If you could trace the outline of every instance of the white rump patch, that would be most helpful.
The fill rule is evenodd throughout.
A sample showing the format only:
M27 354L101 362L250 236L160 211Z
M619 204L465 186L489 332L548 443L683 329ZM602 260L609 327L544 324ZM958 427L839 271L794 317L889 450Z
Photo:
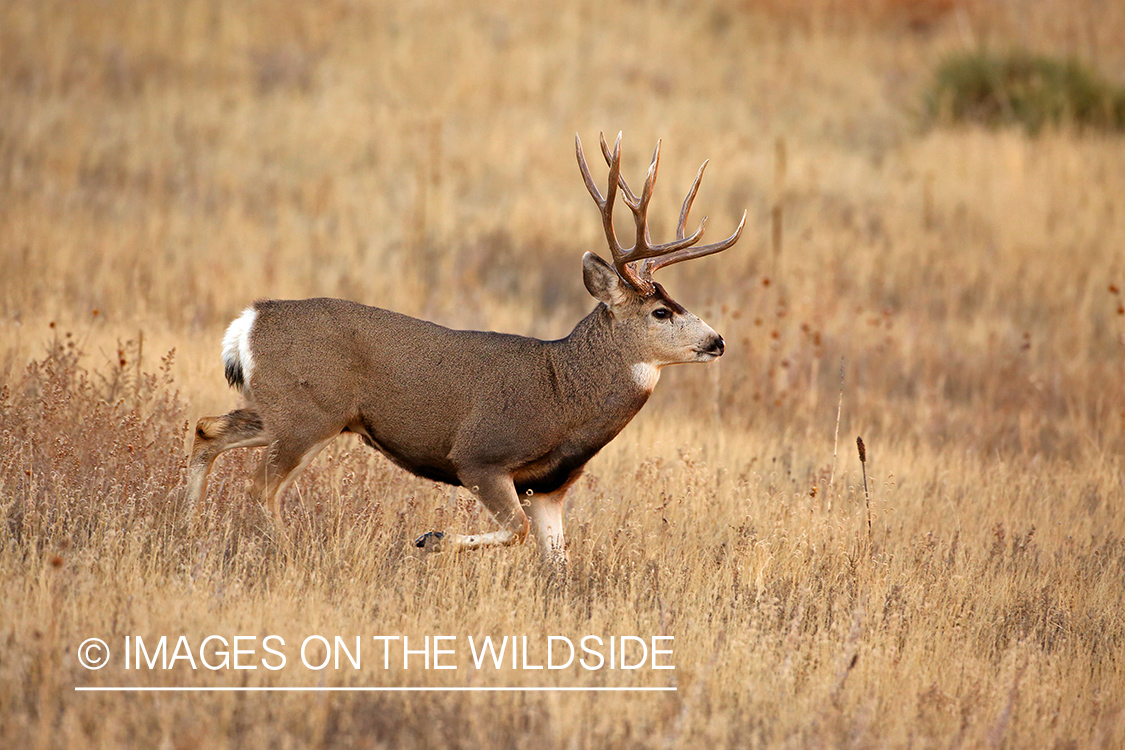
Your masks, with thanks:
M660 370L657 366L647 363L638 363L631 366L631 374L633 379L640 387L649 392L654 389L660 375Z
M242 384L240 390L247 390L254 364L249 338L258 312L252 306L244 310L242 314L229 325L223 339L222 361L228 372L234 369L240 370L242 375Z

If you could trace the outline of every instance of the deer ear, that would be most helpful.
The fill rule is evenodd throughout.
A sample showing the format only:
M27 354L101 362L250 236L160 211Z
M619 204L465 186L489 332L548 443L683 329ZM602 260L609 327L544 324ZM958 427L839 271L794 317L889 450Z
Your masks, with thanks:
M615 307L625 302L628 296L628 287L613 267L596 255L590 252L586 252L583 257L583 272L584 284L591 295L611 308Z

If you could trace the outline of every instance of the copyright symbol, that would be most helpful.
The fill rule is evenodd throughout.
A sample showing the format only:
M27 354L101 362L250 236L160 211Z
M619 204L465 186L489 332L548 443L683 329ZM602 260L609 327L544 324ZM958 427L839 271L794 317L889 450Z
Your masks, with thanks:
M97 670L105 666L108 662L110 654L107 644L99 638L87 638L78 648L77 655L80 664L84 667L91 670Z

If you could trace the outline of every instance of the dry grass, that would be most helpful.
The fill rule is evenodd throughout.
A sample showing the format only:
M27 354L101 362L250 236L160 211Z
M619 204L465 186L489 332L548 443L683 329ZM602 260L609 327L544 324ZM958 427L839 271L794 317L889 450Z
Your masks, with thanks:
M805 15L765 0L711 5L270 3L10 2L0 6L0 349L0 644L0 746L578 746L1118 747L1125 743L1122 594L1125 589L1125 156L1120 139L1055 129L1033 139L1014 131L922 128L918 116L934 67L946 52L979 44L1074 56L1108 71L1122 69L1125 12L1096 3L811 2ZM203 517L194 526L177 505L189 423L233 406L216 357L223 326L253 297L343 296L456 325L560 336L589 308L577 259L604 242L571 154L571 133L593 134L624 129L627 174L639 174L657 136L666 139L655 236L665 236L699 161L713 160L698 203L719 235L748 207L752 220L741 244L721 257L667 270L666 286L725 335L729 351L717 365L668 370L651 403L570 493L570 574L564 581L539 568L533 548L419 560L407 540L425 529L487 525L468 497L405 475L346 439L318 460L287 497L293 551L279 549L239 497L251 455L222 458ZM75 660L82 639L280 633L291 646L307 635L675 635L675 672L481 671L410 670L268 671L86 671ZM304 685L677 685L673 694L75 694L75 685ZM870 543L854 437L866 442L874 529ZM846 364L839 456L832 471L840 360Z

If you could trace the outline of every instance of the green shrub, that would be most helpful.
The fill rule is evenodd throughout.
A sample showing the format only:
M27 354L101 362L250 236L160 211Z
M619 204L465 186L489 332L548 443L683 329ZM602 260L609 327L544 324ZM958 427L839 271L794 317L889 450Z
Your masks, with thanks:
M929 120L939 122L974 122L994 126L1021 125L1034 135L1047 125L1057 126L1066 124L1110 130L1125 130L1125 90L1109 83L1088 67L1073 59L1065 61L1021 51L1003 55L979 51L953 55L938 67L931 90L926 94L926 108Z

